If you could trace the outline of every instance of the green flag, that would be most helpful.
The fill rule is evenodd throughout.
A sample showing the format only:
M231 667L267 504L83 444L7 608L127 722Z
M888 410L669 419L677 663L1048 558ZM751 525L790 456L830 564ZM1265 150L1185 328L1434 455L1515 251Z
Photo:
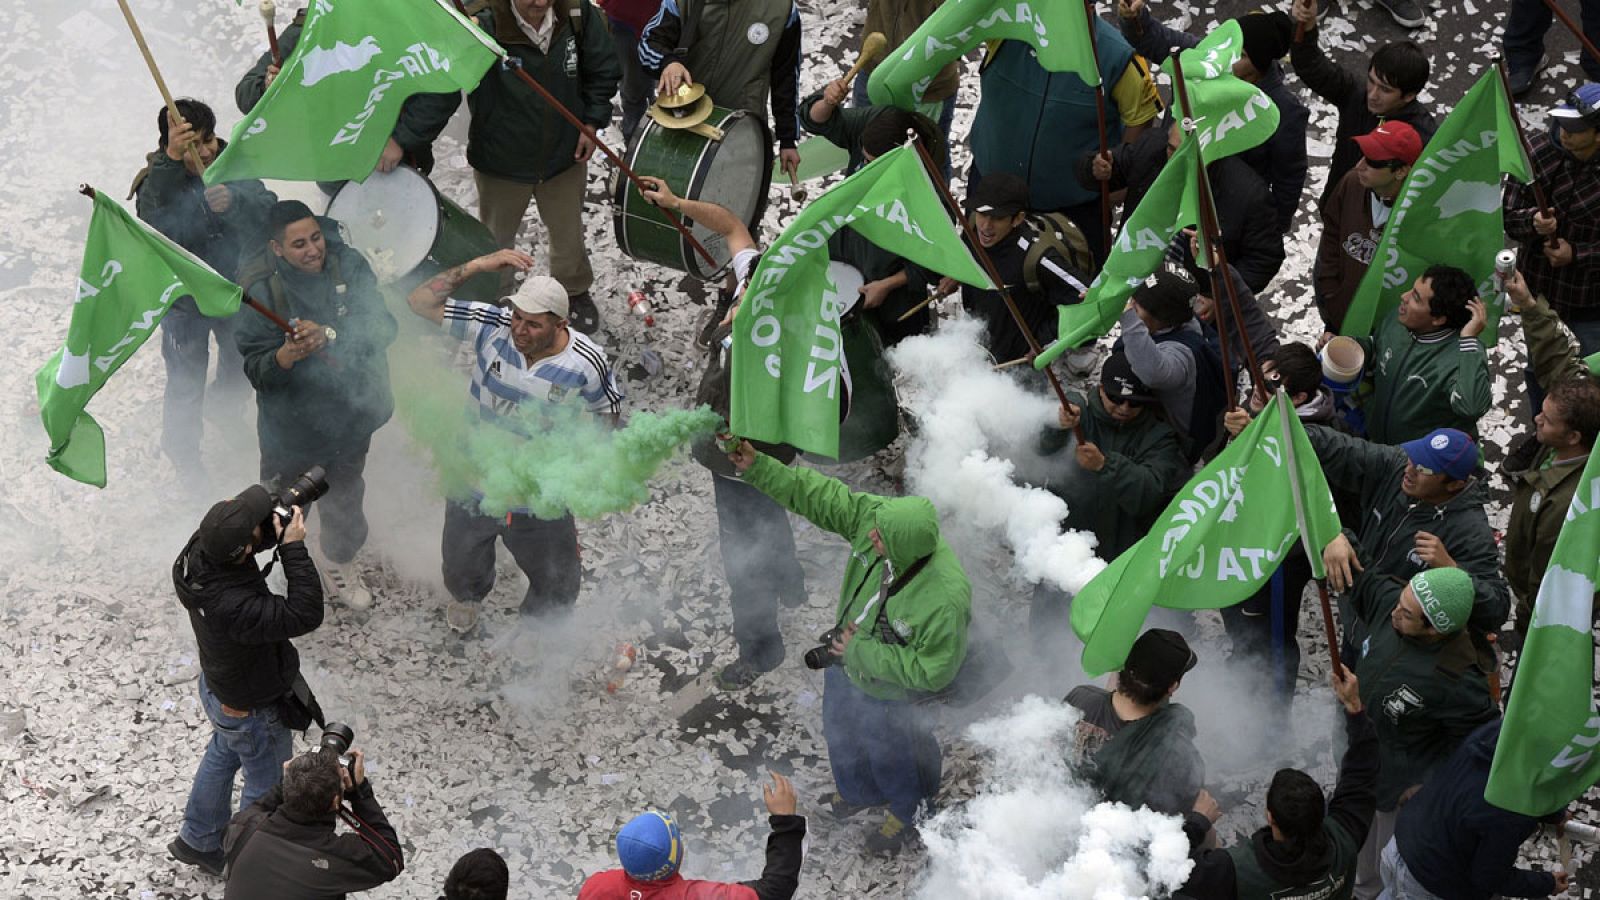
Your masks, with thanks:
M46 461L60 473L100 488L106 484L104 437L99 425L84 410L89 400L153 332L174 301L185 295L193 297L201 313L210 316L229 316L238 310L243 292L189 252L134 218L103 192L97 191L66 343L35 375L43 423L52 445Z
M1503 311L1491 286L1495 254L1505 246L1501 195L1502 173L1527 181L1530 170L1498 72L1491 67L1457 104L1428 143L1402 187L1368 269L1344 319L1341 334L1366 338L1382 316L1393 314L1401 297L1430 264L1447 264L1463 269L1476 281L1488 307L1488 325L1481 337L1486 346L1497 341L1497 323Z
M1066 0L945 0L902 45L894 49L869 77L868 87L871 103L913 109L940 70L982 42L993 40L1019 40L1033 46L1039 64L1048 71L1073 73L1091 87L1101 83L1088 31L1088 14L1083 4Z
M297 180L364 180L373 170L398 119L401 104L413 93L446 93L472 89L502 52L496 43L442 0L313 0L296 47L257 105L234 128L230 143L203 175L207 184L253 178Z
M831 234L848 226L887 252L984 290L994 288L961 239L961 233L941 201L914 148L905 146L887 152L807 205L763 254L738 308L733 327L730 411L730 427L741 436L790 445L829 457L837 456L840 392L849 388L838 318L855 297L841 296L829 277L827 243Z
M1235 76L1231 68L1243 55L1242 27L1234 18L1214 28L1197 46L1181 53L1179 58L1204 159L1210 162L1254 148L1272 137L1280 123L1280 111L1260 88ZM1163 67L1172 66L1170 59Z
M1178 492L1144 539L1117 558L1072 599L1071 626L1085 644L1081 665L1093 676L1120 668L1153 605L1184 610L1220 608L1242 601L1267 581L1300 536L1296 510L1304 510L1306 537L1319 548L1340 531L1328 485L1297 416L1281 418L1278 406L1289 403L1280 393L1230 445Z
M1600 571L1600 455L1591 452L1540 584L1533 614L1486 787L1485 800L1504 809L1536 817L1553 813L1584 794L1600 777L1600 714L1593 696L1595 642L1590 629Z
M1042 368L1069 349L1107 334L1117 322L1129 296L1162 265L1171 239L1183 228L1195 225L1199 219L1196 140L1188 136L1165 165L1114 241L1107 260L1080 303L1060 307L1057 339L1034 360L1035 368Z

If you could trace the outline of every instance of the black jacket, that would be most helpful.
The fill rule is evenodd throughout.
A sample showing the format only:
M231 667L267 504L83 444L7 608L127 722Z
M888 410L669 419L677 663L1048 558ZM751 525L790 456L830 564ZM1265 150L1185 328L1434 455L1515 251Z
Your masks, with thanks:
M1003 241L987 250L995 268L1040 346L1047 346L1056 340L1059 318L1059 307L1079 303L1092 275L1076 271L1061 255L1052 250L1046 250L1038 266L1038 274L1043 290L1037 293L1028 290L1023 273L1028 250L1038 238L1032 226L1025 220ZM1005 362L1024 356L1031 348L997 291L983 290L964 284L960 286L964 309L986 323L986 347L997 362ZM908 265L908 276L913 284L938 281L937 276Z
M320 577L303 542L285 543L280 552L288 585L286 598L273 595L253 557L235 565L216 565L199 553L196 535L173 563L173 580L179 598L189 614L208 688L227 706L247 710L275 703L289 693L298 673L298 654L289 639L310 633L322 623L324 609Z
M331 812L303 821L282 808L282 786L276 786L249 808L241 811L230 822L224 837L224 849L228 857L226 900L340 900L348 893L367 890L392 880L403 871L404 861L399 839L374 796L369 780L344 795L352 813L364 826L343 834L335 833L336 815Z

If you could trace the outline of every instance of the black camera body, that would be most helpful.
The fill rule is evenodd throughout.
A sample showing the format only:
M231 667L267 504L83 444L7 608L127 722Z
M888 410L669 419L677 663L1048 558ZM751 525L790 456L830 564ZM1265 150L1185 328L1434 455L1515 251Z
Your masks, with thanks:
M832 644L841 632L840 628L834 627L819 637L819 645L806 651L803 658L804 664L811 670L823 670L832 666L842 664L843 660L842 656L835 655L832 650Z
M273 510L260 524L262 544L257 550L266 550L277 544L278 526L286 526L293 516L293 506L308 507L327 492L329 487L324 467L317 465L312 467L279 492L272 495Z
M353 781L355 777L354 756L349 751L355 736L353 729L349 726L338 722L328 722L325 727L319 740L318 751L335 755L339 764L349 773Z

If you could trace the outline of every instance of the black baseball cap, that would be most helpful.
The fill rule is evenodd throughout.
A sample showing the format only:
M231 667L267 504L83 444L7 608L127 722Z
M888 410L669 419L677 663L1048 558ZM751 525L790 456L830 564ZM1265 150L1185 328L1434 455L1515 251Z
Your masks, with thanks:
M1017 175L1005 171L985 175L969 195L968 201L972 212L998 217L1009 217L1028 210L1029 194L1027 183Z
M231 562L237 559L253 541L255 528L263 523L273 510L274 501L266 489L259 485L253 485L233 498L214 504L202 519L198 530L199 548L206 557L216 562Z
M1118 350L1108 358L1101 369L1100 386L1109 398L1116 402L1145 404L1154 402L1156 398L1152 391L1138 378L1124 353Z
M1136 640L1128 655L1122 671L1139 681L1155 689L1167 689L1195 666L1199 660L1180 633L1171 630L1155 628L1147 630Z

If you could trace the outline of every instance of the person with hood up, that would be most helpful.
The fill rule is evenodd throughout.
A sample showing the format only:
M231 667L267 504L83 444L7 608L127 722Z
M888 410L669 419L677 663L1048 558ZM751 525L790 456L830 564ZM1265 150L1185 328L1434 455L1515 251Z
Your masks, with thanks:
M837 791L825 800L836 813L847 814L861 807L886 804L889 808L881 828L868 836L868 849L894 853L916 837L915 815L938 791L941 769L940 749L928 719L912 701L948 688L966 659L972 588L958 558L941 536L936 508L924 497L891 498L851 491L844 483L814 470L786 467L744 441L728 456L744 481L822 529L842 536L852 545L837 606L836 624L820 653L809 654L825 665L823 711L824 734Z

